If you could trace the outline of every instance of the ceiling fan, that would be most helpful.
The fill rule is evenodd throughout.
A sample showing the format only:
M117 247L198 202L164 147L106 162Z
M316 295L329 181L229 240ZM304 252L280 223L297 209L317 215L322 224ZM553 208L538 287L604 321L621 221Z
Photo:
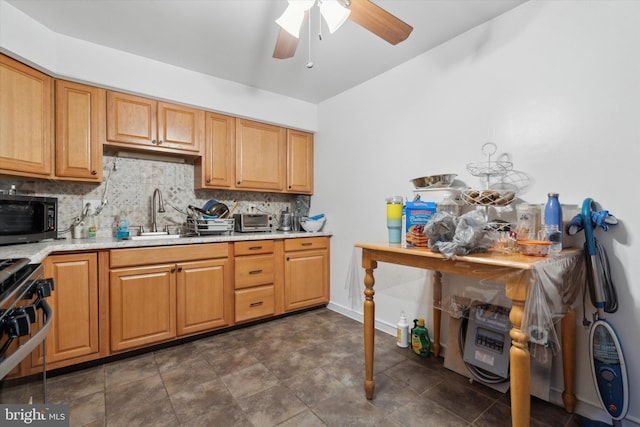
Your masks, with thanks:
M321 14L332 33L349 19L393 45L400 43L407 38L412 31L412 27L380 7L368 0L317 0ZM315 4L316 0L289 0L289 5L281 17L276 21L280 27L278 38L274 49L273 57L279 59L293 58L297 47L301 26L311 7Z

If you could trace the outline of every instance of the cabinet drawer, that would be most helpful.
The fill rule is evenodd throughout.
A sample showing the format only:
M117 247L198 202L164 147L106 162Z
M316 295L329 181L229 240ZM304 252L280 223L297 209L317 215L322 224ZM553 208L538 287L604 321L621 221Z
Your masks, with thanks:
M258 240L256 241L249 241L235 242L234 247L235 255L237 256L250 255L272 253L274 252L274 240Z
M262 285L273 284L275 277L275 263L273 255L257 255L259 256L243 257L237 258L235 262L235 289L239 289Z
M236 322L240 322L274 314L275 298L274 285L237 290L235 292L235 318Z
M309 238L300 238L284 239L284 248L285 252L289 251L293 251L313 249L327 248L328 244L328 237L311 237Z
M180 245L124 249L116 249L110 251L110 268L128 267L130 266L180 262L207 259L221 258L228 257L229 253L229 243L214 243L210 244Z

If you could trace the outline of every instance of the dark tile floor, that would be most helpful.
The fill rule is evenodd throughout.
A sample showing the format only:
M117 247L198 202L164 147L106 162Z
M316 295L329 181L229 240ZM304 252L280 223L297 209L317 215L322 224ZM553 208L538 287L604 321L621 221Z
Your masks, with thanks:
M70 404L71 426L248 426L280 426L303 427L326 426L478 426L510 426L509 396L475 383L443 367L443 359L421 358L395 345L395 337L377 331L375 362L376 393L370 402L364 396L363 385L364 373L362 324L324 308L228 332L121 360L49 378L47 384L47 402ZM551 404L532 398L532 426L578 426L578 418ZM22 402L39 384L31 383L1 388L0 399L2 403Z

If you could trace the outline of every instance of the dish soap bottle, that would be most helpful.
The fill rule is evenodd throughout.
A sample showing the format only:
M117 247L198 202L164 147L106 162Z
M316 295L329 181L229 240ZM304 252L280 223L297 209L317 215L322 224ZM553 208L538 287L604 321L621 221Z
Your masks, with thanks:
M409 325L405 316L404 311L402 311L401 315L400 320L397 325L397 345L402 348L407 348L409 344L408 343Z

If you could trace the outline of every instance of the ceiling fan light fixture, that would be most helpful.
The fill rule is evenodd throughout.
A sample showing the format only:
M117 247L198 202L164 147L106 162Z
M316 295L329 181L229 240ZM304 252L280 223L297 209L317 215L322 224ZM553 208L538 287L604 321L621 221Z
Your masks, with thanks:
M351 12L348 8L344 7L338 0L318 0L318 4L320 9L321 14L327 24L330 33L334 33L348 18Z
M275 22L283 29L298 39L300 31L305 15L305 10L294 6L290 4L285 11Z

